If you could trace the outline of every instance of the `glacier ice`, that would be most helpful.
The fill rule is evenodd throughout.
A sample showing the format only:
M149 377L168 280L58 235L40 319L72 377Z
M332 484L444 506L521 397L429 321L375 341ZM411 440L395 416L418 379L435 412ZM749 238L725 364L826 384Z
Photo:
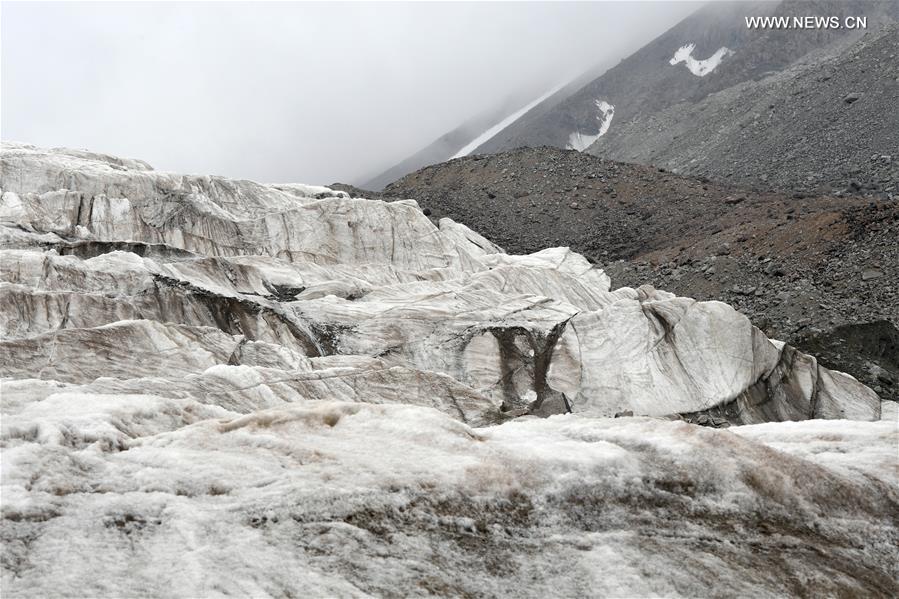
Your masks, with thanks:
M881 401L870 389L784 344L771 341L728 305L681 298L650 287L613 289L607 274L565 247L514 257L458 222L428 220L413 201L358 200L320 186L276 185L154 171L147 163L88 152L3 144L0 213L0 389L2 393L2 589L9 596L514 596L711 595L726 584L727 594L776 595L795 593L896 596L899 531L895 417L881 420ZM700 413L733 424L727 431L698 427L679 419Z

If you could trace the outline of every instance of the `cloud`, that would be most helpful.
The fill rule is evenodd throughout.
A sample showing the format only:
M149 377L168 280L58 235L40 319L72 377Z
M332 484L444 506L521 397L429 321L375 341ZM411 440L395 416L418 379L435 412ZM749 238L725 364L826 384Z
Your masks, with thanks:
M512 100L523 103L601 63L625 57L695 9L698 3L679 2L643 3L591 3L4 3L2 26L2 138L43 145L79 147L145 159L159 169L217 174L266 181L324 183L362 180L395 163L476 114Z

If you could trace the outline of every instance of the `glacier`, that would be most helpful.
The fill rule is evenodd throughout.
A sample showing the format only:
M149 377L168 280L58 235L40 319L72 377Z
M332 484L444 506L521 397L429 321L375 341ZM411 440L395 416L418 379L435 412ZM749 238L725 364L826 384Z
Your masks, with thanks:
M848 594L896 596L899 507L896 418L864 384L762 334L729 305L683 298L649 287L615 289L604 271L565 247L514 257L462 224L444 218L434 225L412 200L388 202L352 198L327 188L158 172L143 162L83 151L4 143L0 189L0 390L2 394L2 588L5 596L567 596ZM700 417L723 428L696 426Z

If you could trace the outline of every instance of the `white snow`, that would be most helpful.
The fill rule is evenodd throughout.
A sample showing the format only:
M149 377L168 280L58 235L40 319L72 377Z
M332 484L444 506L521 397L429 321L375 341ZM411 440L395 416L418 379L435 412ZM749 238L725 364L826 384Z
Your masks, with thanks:
M569 136L568 148L580 151L584 151L607 132L614 116L614 106L605 101L596 100L595 103L599 111L597 118L599 122L598 131L596 134L582 134L580 130L574 132Z
M676 65L683 62L690 72L696 76L703 77L714 71L724 59L726 57L734 53L726 47L720 48L708 58L703 60L697 60L692 55L695 48L695 43L689 43L680 47L669 61L669 65Z
M560 90L565 84L560 84L508 116L498 123L484 132L466 145L450 158L453 159L466 156L509 126L534 107Z

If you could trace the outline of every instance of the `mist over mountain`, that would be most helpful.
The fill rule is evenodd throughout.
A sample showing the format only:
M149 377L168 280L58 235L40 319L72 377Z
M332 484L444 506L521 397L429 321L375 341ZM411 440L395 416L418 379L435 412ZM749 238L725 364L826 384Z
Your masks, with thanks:
M586 83L605 71L608 65L601 64L590 69L575 79L563 85L557 85L549 89L538 88L531 90L529 95L517 96L506 101L496 109L488 111L472 119L423 148L398 164L370 179L361 181L360 187L372 190L381 190L388 184L417 169L455 157L469 154L487 139L511 126L526 115L530 118L548 111L581 88Z
M880 0L840 1L788 0L781 2L718 2L704 6L630 56L566 96L547 99L473 149L470 153L490 153L522 147L548 146L580 150L620 160L654 164L715 177L734 177L742 182L805 189L807 183L789 175L798 168L819 187L836 190L856 180L863 162L875 155L889 155L899 141L891 132L899 128L871 121L881 114L890 122L896 89L890 36L878 42L882 56L865 58L877 51L869 40L856 47L865 35L879 37L882 29L899 20L899 4ZM803 30L747 27L746 17L786 17L829 14L843 23L847 17L866 17L867 29L819 28ZM845 108L843 97L868 90L867 99L846 118L833 112ZM820 69L828 69L839 78L816 90L810 84ZM749 147L759 162L736 174L729 164L750 159L742 153ZM889 187L896 174L883 172L861 184ZM821 98L821 108L795 105L795 98ZM751 113L752 128L746 131L739 113ZM852 66L858 55L870 63ZM842 144L850 148L824 148L824 144ZM747 144L746 135L752 131L758 138ZM822 141L814 150L808 147L809 140ZM792 81L801 72L805 80Z
M558 85L568 83L599 64L625 56L699 6L700 2L608 3L230 3L49 4L5 2L2 23L2 114L4 139L57 147L99 148L122 155L140 156L160 168L180 172L211 173L260 181L362 182L370 179L478 115L515 109Z

